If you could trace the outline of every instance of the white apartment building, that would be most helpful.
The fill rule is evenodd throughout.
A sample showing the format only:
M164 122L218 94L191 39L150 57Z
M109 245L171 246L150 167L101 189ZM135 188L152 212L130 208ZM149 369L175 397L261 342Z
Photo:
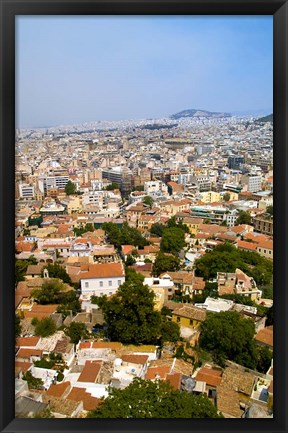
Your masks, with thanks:
M20 198L27 199L32 199L34 196L34 186L30 184L19 184L19 188Z
M81 301L89 301L92 295L97 296L101 296L105 295L110 296L116 293L120 285L125 282L125 273L124 268L122 263L107 263L103 264L93 264L89 265L89 270L81 273L80 282L81 280Z

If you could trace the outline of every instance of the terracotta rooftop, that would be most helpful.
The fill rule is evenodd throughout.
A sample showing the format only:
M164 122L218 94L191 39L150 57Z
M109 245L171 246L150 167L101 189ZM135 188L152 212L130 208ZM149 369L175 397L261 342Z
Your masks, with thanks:
M26 275L41 275L42 270L45 264L40 263L42 264L32 265L28 265L26 273Z
M44 305L40 305L34 304L31 310L32 311L27 311L25 314L25 318L32 318L36 317L36 318L40 319L48 317L52 314L56 312L57 308L60 305L54 304Z
M271 240L267 240L269 241L263 241L259 242L257 248L260 247L260 248L264 248L273 250L273 241Z
M249 396L250 396L253 390L254 385L256 376L249 372L242 371L242 369L238 368L231 367L227 367L224 371L222 376L221 383L221 387L225 387L228 389L232 389L235 391L240 392Z
M71 417L73 414L77 409L79 405L79 402L73 401L70 399L63 399L49 395L46 394L48 393L44 393L43 392L42 397L44 403L49 403L52 412L58 413L68 416L66 417Z
M85 365L78 379L78 382L90 382L95 383L97 379L103 363L102 362L101 360L96 360L94 361L86 361Z
M238 248L243 249L251 250L252 251L256 251L257 247L257 244L253 243L254 242L250 242L239 240L238 239L237 244Z
M166 377L166 381L170 383L172 387L176 390L179 390L181 385L182 374L180 373L171 373L173 374L168 374Z
M36 356L41 357L43 353L43 350L28 348L20 348L18 352L17 353L17 358L31 359L29 358L32 356Z
M16 341L15 345L19 347L36 347L39 341L40 341L40 337L36 336L32 336L34 337L25 337L17 338Z
M215 370L211 368L202 367L198 372L195 378L198 381L202 381L206 382L207 385L213 386L215 387L220 385L221 381L222 371L218 370Z
M57 384L55 384L51 385L47 392L47 395L51 395L52 396L61 398L67 391L70 387L71 389L71 384L68 380L68 382L64 382Z
M262 343L271 347L273 347L273 326L269 326L262 329L259 331L258 332L255 338L257 341Z
M101 404L102 400L98 398L94 397L93 397L83 388L73 387L70 392L66 399L71 400L77 402L82 401L83 403L83 409L87 411L95 410L99 404Z
M206 317L206 311L202 309L192 306L191 306L186 305L182 307L173 311L173 315L174 314L181 317L192 319L199 321L204 321Z
M23 372L21 373L24 373L34 364L30 362L18 361L16 357L15 364L15 369L20 369L18 370Z
M143 355L125 354L127 355L122 355L122 357L121 357L124 362L132 363L136 364L140 364L144 365L148 360L148 355Z
M97 341L92 343L92 347L95 349L107 349L118 350L122 348L122 343L118 342L103 342Z
M145 379L149 380L160 379L165 379L168 373L169 375L171 368L170 366L156 366L154 367L149 367L147 370L146 374Z
M219 411L223 413L224 416L226 416L234 418L239 418L242 416L243 412L240 408L240 402L239 397L237 392L232 389L227 389L226 387L220 386L218 387L217 388L217 407Z
M81 279L104 278L115 277L123 277L125 276L124 269L122 263L109 263L105 264L95 264L89 265L89 271L87 272L82 272L81 277Z

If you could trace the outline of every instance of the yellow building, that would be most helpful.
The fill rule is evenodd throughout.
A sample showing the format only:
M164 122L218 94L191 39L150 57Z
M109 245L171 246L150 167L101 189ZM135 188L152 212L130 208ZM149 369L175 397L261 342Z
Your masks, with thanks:
M195 328L199 326L206 318L206 311L203 309L195 307L191 305L185 305L185 306L178 308L175 309L172 313L172 321L176 323L180 326L191 328Z
M220 193L213 191L206 191L201 193L201 201L205 203L206 204L214 202L219 202L221 198L221 197Z
M190 234L194 235L198 234L199 230L199 226L203 223L203 219L202 218L190 217L184 217L182 221L183 223L184 224L188 226Z

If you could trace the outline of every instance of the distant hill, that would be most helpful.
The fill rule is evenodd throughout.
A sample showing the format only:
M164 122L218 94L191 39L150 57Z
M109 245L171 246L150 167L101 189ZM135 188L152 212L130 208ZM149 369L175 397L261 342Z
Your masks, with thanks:
M266 123L267 122L273 122L273 113L268 115L257 119L256 122Z
M187 118L208 117L218 118L223 117L231 117L231 114L227 113L219 112L211 112L206 110L192 109L188 109L177 113L170 116L171 119Z

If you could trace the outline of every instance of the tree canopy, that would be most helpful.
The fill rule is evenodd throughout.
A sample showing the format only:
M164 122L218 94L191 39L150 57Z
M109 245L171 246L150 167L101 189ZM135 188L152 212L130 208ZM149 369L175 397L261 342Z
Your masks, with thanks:
M172 227L170 228L166 228L163 232L161 241L160 246L161 251L170 253L175 254L179 252L180 250L186 246L185 237L185 231L182 229L178 227Z
M91 223L87 223L84 227L82 224L78 227L73 228L74 235L78 237L83 235L84 233L89 232L93 232L94 230L94 225Z
M112 341L119 341L125 343L143 344L144 343L156 343L158 337L160 332L160 323L161 321L160 314L154 310L154 293L147 288L143 283L144 277L133 270L128 269L125 282L120 287L115 295L109 299L105 296L92 299L97 303L103 312L105 320L108 326L108 333Z
M102 225L102 228L106 233L110 242L119 249L122 245L129 244L142 248L146 245L149 245L149 243L141 234L136 228L130 226L125 222L120 230L117 224L109 222Z
M252 221L252 219L250 213L247 211L240 210L238 213L238 216L235 222L235 226L236 225L246 224L251 225Z
M72 322L64 331L66 335L70 337L72 343L76 344L82 339L86 337L87 337L88 333L85 324L80 322Z
M273 273L273 263L256 252L250 252L237 249L234 245L227 243L217 246L211 251L207 253L199 259L195 260L195 274L202 277L207 280L208 279L215 278L218 272L235 272L236 268L238 268L248 275L254 278L256 282L259 286L264 285L271 284Z
M112 341L119 341L123 343L140 344L161 344L165 341L177 341L180 337L179 328L178 324L168 324L166 317L154 309L154 302L155 296L153 291L149 290L148 286L143 284L144 278L142 275L129 268L127 270L125 283L121 285L116 294L108 300L107 296L97 297L92 296L91 301L99 306L103 312L105 321L108 326L108 335Z
M185 391L181 392L172 388L170 384L164 381L158 381L154 382L141 379L135 378L131 384L123 390L110 388L109 395L96 410L89 412L88 417L91 418L218 418L222 416L217 413L216 407L210 401L207 396L201 395L197 396Z
M24 277L26 274L27 269L29 265L33 265L37 264L37 260L36 259L32 254L27 260L16 260L15 263L15 281L16 285L19 281L24 281L25 279Z
M153 274L158 277L161 273L169 271L176 271L180 269L180 259L177 257L171 255L167 255L161 252L159 252L156 257L155 261L153 265Z
M152 197L147 195L147 196L144 197L142 201L143 203L151 208L153 205L154 201Z
M200 324L200 334L199 343L200 347L212 353L215 362L222 366L227 359L253 369L257 364L257 355L256 344L254 338L255 330L255 326L252 320L244 318L238 312L226 311L218 313L208 313L206 319Z
M41 274L43 278L44 273L44 269L47 269L48 273L50 278L58 278L60 279L65 283L71 284L71 279L69 275L67 273L63 266L62 267L59 263L55 262L56 263L45 265L43 269Z
M108 187L104 188L108 191L112 191L116 189L120 189L120 187L118 183L111 182L113 183L110 184L106 186Z
M163 232L166 226L161 223L157 222L158 223L154 223L151 227L150 232L151 235L154 235L158 237L162 237Z
M40 320L36 318L33 318L31 322L35 327L35 335L43 337L47 337L53 335L56 331L56 325L54 321L49 317L47 317Z
M71 181L69 179L65 187L65 191L66 195L70 195L75 194L76 190L77 189L75 184Z

